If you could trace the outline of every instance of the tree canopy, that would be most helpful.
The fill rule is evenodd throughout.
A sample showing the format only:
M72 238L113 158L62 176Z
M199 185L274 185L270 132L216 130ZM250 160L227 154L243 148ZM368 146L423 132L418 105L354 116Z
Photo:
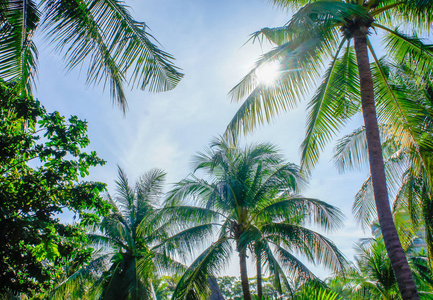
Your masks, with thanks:
M94 152L86 153L81 150L90 143L86 134L87 126L86 122L72 116L67 120L57 112L48 113L40 102L30 97L19 96L14 86L1 81L0 86L0 165L0 231L3 241L0 246L0 293L34 293L43 291L53 286L55 278L61 275L65 266L72 268L77 267L90 259L93 250L87 246L87 236L82 226L96 223L100 221L99 217L107 213L110 205L101 199L100 194L105 188L105 183L81 181L91 167L105 164ZM75 222L62 223L58 217L63 213L73 214Z

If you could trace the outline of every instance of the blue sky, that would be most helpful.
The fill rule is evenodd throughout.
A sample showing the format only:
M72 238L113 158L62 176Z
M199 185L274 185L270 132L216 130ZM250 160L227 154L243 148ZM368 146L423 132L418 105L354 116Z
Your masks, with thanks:
M169 184L186 177L190 172L190 161L195 153L204 149L213 137L222 133L240 104L229 102L228 92L249 70L263 52L270 49L268 45L262 49L259 44L244 44L251 33L264 27L280 26L289 20L290 14L272 7L266 1L252 0L223 0L219 1L197 0L130 0L126 2L131 7L133 17L140 21L145 21L165 50L175 56L177 65L183 69L185 77L176 89L169 92L156 94L135 90L127 92L129 110L125 116L121 110L111 104L109 96L101 87L85 87L85 68L68 73L64 71L62 58L51 51L49 46L40 48L39 84L35 94L49 110L57 110L66 116L74 114L88 121L91 144L88 150L94 150L109 163L103 167L92 169L89 179L106 182L110 191L114 194L114 180L117 175L117 163L125 170L132 182L142 173L152 168L161 168L167 172ZM331 161L332 143L324 152L318 165L313 173L308 189L302 194L326 201L340 208L346 216L345 228L329 236L349 259L353 258L353 245L358 239L370 235L355 225L351 211L354 195L368 175L367 171L338 174ZM242 140L246 142L271 142L280 147L287 160L299 164L300 155L299 148L305 133L305 104L288 113L283 113L271 124L260 128ZM361 125L361 118L357 116L344 132L346 133ZM239 271L235 264L225 272L236 276ZM318 267L315 272L323 277L328 274ZM252 268L249 275L254 276Z

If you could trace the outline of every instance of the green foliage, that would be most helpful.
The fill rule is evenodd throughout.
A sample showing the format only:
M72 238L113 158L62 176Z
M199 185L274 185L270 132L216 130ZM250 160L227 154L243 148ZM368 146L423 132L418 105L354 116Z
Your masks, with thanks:
M396 113L392 122L403 124L397 131L393 125L385 122L381 126L382 149L389 190L394 199L393 206L395 221L399 228L405 227L399 221L399 213L404 212L411 221L411 226L416 231L424 225L428 252L431 261L433 250L433 241L432 236L433 226L431 222L433 214L432 197L432 177L433 121L433 105L432 82L427 78L417 78L411 68L405 64L397 65L381 60L382 68L387 70L385 75L390 86L396 95L395 101L398 105L400 112ZM334 157L337 167L342 171L360 167L367 162L367 150L365 128L361 127L338 141ZM370 175L356 195L353 211L358 222L367 229L377 218ZM395 110L381 102L381 110L389 115ZM407 233L401 239L406 240Z
M305 284L301 287L299 291L296 292L292 299L297 300L339 300L343 299L335 292L323 286L323 285L316 282L310 282L306 284Z
M83 227L99 221L99 216L108 213L110 205L99 197L99 193L106 188L103 183L80 181L88 173L88 169L93 166L103 165L104 161L97 157L95 152L87 153L80 151L90 143L86 133L87 127L86 123L73 116L66 120L58 112L48 113L39 102L29 97L18 96L15 87L0 81L0 90L0 227L2 239L0 246L0 293L8 291L15 293L36 293L48 288L65 273L64 268L75 269L91 257L92 249L87 246L87 237ZM77 222L73 224L63 224L58 217L63 212L73 213Z
M400 299L399 292L395 277L382 237L361 240L355 247L356 255L356 263L342 272L331 277L325 281L331 290L337 293L345 299L359 300L364 299ZM411 243L406 250L411 271L420 294L420 299L433 299L433 272L428 263L425 250L417 250L416 244Z
M226 136L235 140L240 133L250 132L257 126L271 121L275 115L291 109L312 92L318 82L317 89L308 106L309 112L306 137L302 145L302 154L303 166L310 170L317 163L320 152L356 113L361 111L360 98L360 83L355 52L352 43L353 33L357 30L364 30L371 35L375 31L385 33L385 49L398 64L406 62L416 78L420 78L431 75L433 60L433 47L415 33L402 31L402 27L394 29L394 22L410 23L415 30L431 30L431 11L432 5L430 1L375 1L353 2L320 0L315 1L292 0L288 1L273 0L279 6L299 9L283 27L264 28L252 35L252 40L267 40L274 44L275 48L261 56L255 66L231 91L232 101L244 101L227 128ZM387 81L387 69L378 58L369 40L368 48L373 57L372 72L375 93L378 100L378 106L389 108L385 110L378 108L378 116L381 121L386 121L397 130L401 130L406 124L399 119L402 115L400 104L397 100L398 91ZM279 67L279 75L274 84L266 85L258 79L258 70L268 63L277 63ZM413 144L415 142L409 133L404 138Z
M334 270L340 269L346 260L333 243L322 235L304 226L313 223L326 230L338 228L341 223L341 212L336 208L320 200L303 197L295 193L305 182L299 171L299 167L290 163L285 163L278 151L272 144L261 144L248 146L243 149L230 147L225 141L215 140L207 152L198 154L195 161L196 171L200 170L209 175L204 180L194 175L178 183L170 193L165 210L174 226L185 229L167 240L167 250L170 244L178 253L192 253L196 247L214 239L213 243L195 259L182 278L174 294L174 298L198 299L205 296L208 291L207 276L215 276L228 262L229 257L235 248L238 253L249 251L261 268L265 267L272 274L276 291L281 294L284 289L290 290L290 285L287 277L307 279L316 277L294 254L301 254L311 262L320 263Z
M162 299L168 295L162 290L164 285L169 286L171 282L164 283L157 275L161 276L168 273L175 274L184 270L184 266L173 260L163 251L160 245L168 236L166 225L160 217L158 206L161 200L165 175L163 171L155 169L146 173L139 178L132 188L124 171L119 168L118 172L117 189L116 197L107 196L109 202L112 206L112 210L88 235L90 242L96 247L100 247L101 251L87 267L79 270L54 290L52 294L54 299L62 299L88 287L90 295L94 298L107 300L112 299L118 300L127 299L152 299L155 293ZM153 285L156 279L157 287Z
M183 76L174 65L172 56L157 47L157 41L149 34L145 23L134 20L124 2L120 0L43 0L37 5L35 0L12 0L0 2L0 77L4 79L17 84L17 89L24 95L31 95L31 90L35 82L38 57L37 47L33 40L33 35L41 30L45 32L47 39L55 44L57 52L63 52L67 68L71 69L81 65L86 61L88 63L87 82L96 84L102 81L109 86L111 99L125 110L127 106L124 91L124 84L131 84L139 88L157 92L170 90L174 88Z
M222 276L217 278L221 291L225 299L230 300L242 300L243 298L241 282L239 277L231 276ZM266 277L262 278L263 286L263 299L285 299L289 298L289 291L285 290L282 294L277 292L277 288L274 284L276 279L272 277ZM256 282L257 278L249 278L249 282L251 289L253 299L257 299Z

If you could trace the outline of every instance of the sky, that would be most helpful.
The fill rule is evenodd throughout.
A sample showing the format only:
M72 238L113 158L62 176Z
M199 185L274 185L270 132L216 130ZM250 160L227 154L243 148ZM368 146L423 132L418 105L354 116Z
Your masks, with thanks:
M40 55L39 78L35 95L50 111L57 110L65 116L75 115L88 121L88 130L91 143L87 150L95 150L99 156L108 162L105 166L92 169L88 179L107 183L109 192L114 194L117 165L124 169L128 175L131 183L141 174L153 168L160 168L167 172L167 187L184 178L191 172L191 160L193 155L207 147L212 138L222 134L240 104L230 102L228 93L252 67L261 54L270 49L270 45L244 44L252 33L264 27L282 26L289 20L290 14L273 7L265 1L255 0L222 0L218 1L200 0L127 0L132 16L139 21L145 21L151 33L162 45L164 50L176 57L176 65L182 68L185 77L173 91L155 94L139 90L127 91L129 109L125 115L117 106L113 106L108 93L100 86L85 86L86 68L66 72L61 56L54 53L48 45L39 46ZM320 199L340 208L346 216L344 229L327 235L349 259L353 259L353 246L360 238L370 236L369 230L363 231L355 222L351 212L354 196L367 176L368 170L339 174L332 164L333 142L321 155L320 162L312 174L309 187L302 193L306 196ZM270 124L257 129L243 139L243 143L258 142L271 142L280 148L287 161L299 164L300 158L299 148L305 134L306 115L305 103L287 113L283 113ZM361 116L357 116L342 133L348 133L362 124ZM233 264L222 274L239 275L235 259ZM312 269L322 278L328 274L322 267ZM249 274L254 277L254 269Z

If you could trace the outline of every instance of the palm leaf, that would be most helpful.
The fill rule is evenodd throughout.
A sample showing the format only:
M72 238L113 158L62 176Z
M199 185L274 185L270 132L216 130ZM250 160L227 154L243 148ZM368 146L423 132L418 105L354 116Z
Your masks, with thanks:
M407 62L412 68L417 69L419 73L425 72L432 69L433 65L433 45L427 44L414 33L410 35L405 34L398 29L392 30L386 27L378 25L379 28L384 29L386 33L384 40L387 49L395 58L397 62Z
M177 253L175 254L180 255L184 258L188 258L186 256L197 252L203 244L207 243L209 238L215 233L215 227L221 225L212 223L210 224L206 224L194 226L191 227L172 235L164 240L158 245L152 248L160 252L169 254Z
M32 87L35 82L38 53L33 41L33 36L39 22L39 13L33 0L26 1L12 0L4 4L1 9L0 14L0 77L8 81L14 82L17 86L16 87L22 95L28 96L32 94Z
M83 63L86 58L90 58L90 64L87 75L88 83L96 83L102 80L110 84L111 96L125 111L126 101L123 88L127 71L132 71L128 79L133 85L156 92L172 90L183 76L173 64L173 57L158 48L155 44L156 40L146 32L146 24L133 20L122 0L88 0L84 1L44 0L43 10L45 14L44 23L49 35L57 44L57 51L64 51L67 62L67 67L71 69Z
M297 251L311 261L324 264L327 267L333 270L341 270L347 262L342 253L337 248L333 242L318 233L303 227L295 225L282 223L275 223L273 224L268 224L263 226L262 231L263 232L268 235L275 235L284 238L284 243L287 243L288 248Z
M221 239L214 243L201 254L191 265L180 280L172 297L174 299L200 299L209 292L208 282L207 280L208 276L215 276L217 273L227 261L232 251L232 248L230 242L230 238L224 238L226 239Z
M256 64L255 68L246 75L230 92L233 101L238 101L245 97L247 97L229 124L225 133L225 137L230 140L236 140L236 136L242 131L246 134L257 126L270 121L277 113L293 108L302 97L306 96L314 85L315 78L318 77L325 61L321 57L330 52L336 48L333 37L336 32L332 30L324 31L320 28L308 28L308 31L305 30L297 35L293 40L279 46L262 56ZM280 62L280 76L272 86L266 86L258 81L257 70L265 64L273 61Z
M339 209L320 200L293 195L288 198L280 198L275 202L261 209L254 218L261 219L268 219L272 220L279 219L284 219L289 220L299 218L304 222L312 221L326 230L334 230L342 226L342 222L343 214Z
M307 133L301 147L302 151L302 167L309 171L317 162L319 157L319 153L332 138L359 109L360 102L359 87L359 79L355 55L352 47L347 46L342 57L338 58L344 44L344 39L340 45L329 68L326 72L322 83L317 90L314 96L308 106L310 110L307 122Z

